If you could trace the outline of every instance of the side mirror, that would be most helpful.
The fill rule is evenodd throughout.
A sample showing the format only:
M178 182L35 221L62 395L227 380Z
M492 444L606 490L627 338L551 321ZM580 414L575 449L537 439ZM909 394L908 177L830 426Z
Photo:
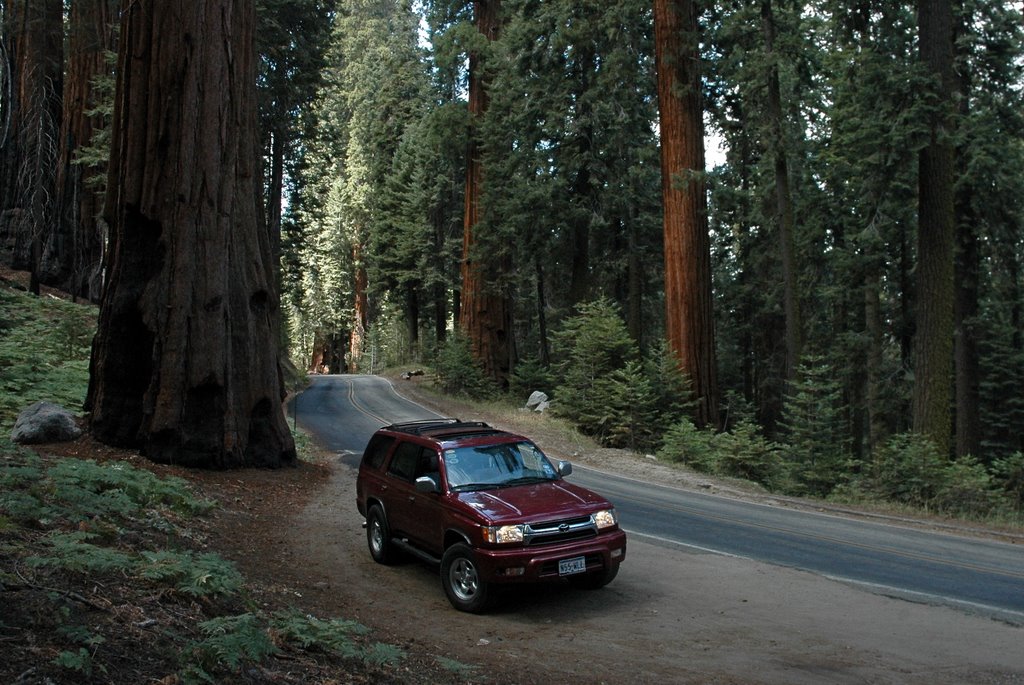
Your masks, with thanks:
M435 479L429 476L420 476L415 481L415 490L419 493L439 493L440 489L439 485Z
M564 477L570 475L572 472L572 463L563 460L558 462L557 470L560 475Z

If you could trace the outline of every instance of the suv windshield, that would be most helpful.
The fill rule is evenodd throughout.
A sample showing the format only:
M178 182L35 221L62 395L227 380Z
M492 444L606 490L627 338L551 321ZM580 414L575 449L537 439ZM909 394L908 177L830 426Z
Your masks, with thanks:
M522 442L448 449L443 452L449 488L454 491L506 487L556 480L559 474L541 451L530 442Z

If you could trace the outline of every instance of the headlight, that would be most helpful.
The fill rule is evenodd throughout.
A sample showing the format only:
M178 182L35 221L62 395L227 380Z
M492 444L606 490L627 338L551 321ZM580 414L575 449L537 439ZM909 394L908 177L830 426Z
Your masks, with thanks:
M593 515L594 521L598 528L599 529L614 527L617 523L616 515L613 509L598 511Z
M501 526L487 527L483 529L485 539L489 542L495 544L518 543L523 542L524 536L524 527L521 525L507 525Z

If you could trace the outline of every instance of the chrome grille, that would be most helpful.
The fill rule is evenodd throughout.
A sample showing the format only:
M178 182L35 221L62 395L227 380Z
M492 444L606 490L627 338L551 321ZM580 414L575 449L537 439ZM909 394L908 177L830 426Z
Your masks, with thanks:
M597 536L597 528L592 518L588 516L557 521L529 524L525 525L524 536L524 544L529 545L540 545L553 544L573 540L587 539Z

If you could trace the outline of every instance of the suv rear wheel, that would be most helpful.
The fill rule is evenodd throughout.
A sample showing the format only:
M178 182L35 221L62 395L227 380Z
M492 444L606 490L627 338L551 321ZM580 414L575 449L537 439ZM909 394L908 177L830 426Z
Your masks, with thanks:
M367 540L370 553L373 559L379 564L390 564L394 559L395 553L390 541L390 531L383 511L379 505L372 505L367 514Z
M449 547L443 555L441 565L441 582L448 599L455 608L464 611L474 613L482 612L490 603L490 588L488 583L481 578L473 550L467 545L460 542Z

